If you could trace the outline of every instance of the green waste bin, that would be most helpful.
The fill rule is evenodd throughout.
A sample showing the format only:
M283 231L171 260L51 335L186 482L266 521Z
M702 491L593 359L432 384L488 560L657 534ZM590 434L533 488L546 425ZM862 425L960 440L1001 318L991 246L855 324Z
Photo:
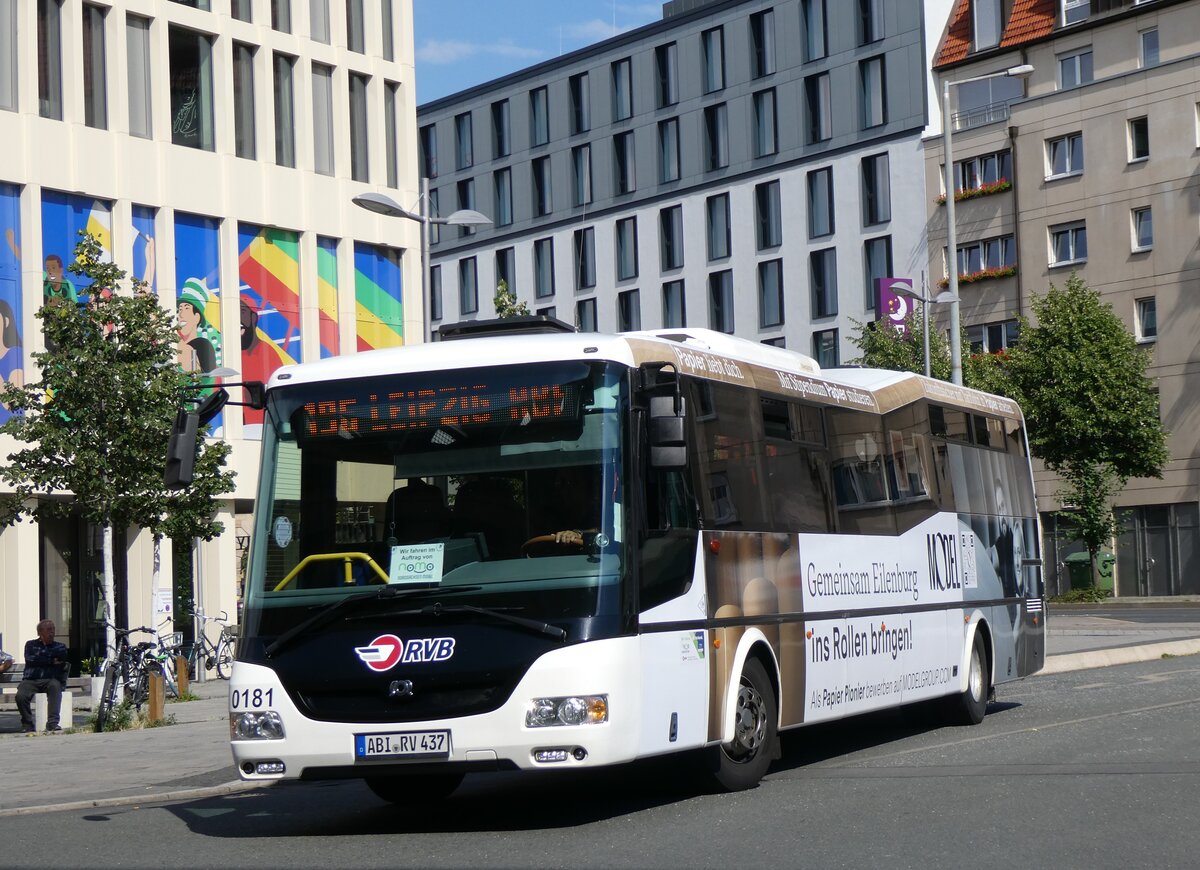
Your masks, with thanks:
M1092 574L1090 557L1087 551L1069 554L1063 561L1067 571L1071 589L1085 589L1094 587L1094 579Z
M1110 593L1114 591L1114 566L1116 558L1113 554L1107 553L1099 553L1097 557L1099 579L1097 585L1099 589L1109 591Z

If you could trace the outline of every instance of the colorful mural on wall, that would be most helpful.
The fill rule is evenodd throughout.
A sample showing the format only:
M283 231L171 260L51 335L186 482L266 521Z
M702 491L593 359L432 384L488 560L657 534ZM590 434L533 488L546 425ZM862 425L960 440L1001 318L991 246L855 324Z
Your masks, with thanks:
M176 212L175 218L175 282L179 337L177 362L185 371L210 372L220 367L223 359L221 331L219 269L220 261L219 238L219 220ZM210 434L219 438L223 428L223 413L210 423ZM135 212L135 229L138 220ZM135 241L135 261L137 245Z
M51 191L43 191L42 200L43 299L60 298L78 302L87 302L87 288L78 286L79 276L70 276L66 269L74 259L74 250L80 238L79 231L85 231L97 238L102 249L102 260L112 262L112 202Z
M0 248L0 376L5 382L24 385L24 351L21 333L23 308L21 298L20 246L21 242L19 201L20 188L15 184L0 183L0 232L6 240ZM12 415L0 404L0 425Z
M317 237L317 260L320 358L326 358L338 355L340 346L338 326L337 293L338 284L337 267L337 239L325 237Z
M272 373L281 366L299 362L301 355L299 280L299 235L295 232L240 223L238 230L240 295L241 371L243 380L267 381ZM264 412L246 407L244 411L244 438L260 438Z
M404 343L402 288L399 251L356 242L354 250L357 347L359 351L399 346Z
M155 249L155 208L134 205L132 209L133 241L127 268L131 277L144 281L152 292L157 290L157 283Z

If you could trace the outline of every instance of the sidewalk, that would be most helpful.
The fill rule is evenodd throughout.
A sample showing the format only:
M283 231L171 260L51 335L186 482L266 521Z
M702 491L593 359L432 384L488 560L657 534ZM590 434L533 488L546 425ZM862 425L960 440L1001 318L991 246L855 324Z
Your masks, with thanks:
M227 682L215 678L190 687L200 700L167 704L167 713L176 724L153 729L97 734L87 730L91 698L75 698L75 732L23 735L13 702L0 705L0 765L4 786L0 791L0 817L36 812L210 797L262 786L239 781L228 745ZM1158 658L1163 654L1188 655L1200 653L1200 615L1195 622L1136 622L1111 613L1115 609L1164 606L1151 600L1103 604L1106 615L1096 615L1094 607L1079 605L1049 605L1046 674L1093 668ZM1200 600L1169 599L1167 604L1191 609L1184 619L1200 611Z

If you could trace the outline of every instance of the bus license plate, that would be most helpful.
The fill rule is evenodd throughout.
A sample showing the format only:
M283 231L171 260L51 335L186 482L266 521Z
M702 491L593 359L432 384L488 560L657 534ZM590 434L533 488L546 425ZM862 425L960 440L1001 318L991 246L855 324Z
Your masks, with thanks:
M446 730L428 731L396 732L373 734L355 734L355 753L357 759L402 758L448 758L450 751L450 731Z

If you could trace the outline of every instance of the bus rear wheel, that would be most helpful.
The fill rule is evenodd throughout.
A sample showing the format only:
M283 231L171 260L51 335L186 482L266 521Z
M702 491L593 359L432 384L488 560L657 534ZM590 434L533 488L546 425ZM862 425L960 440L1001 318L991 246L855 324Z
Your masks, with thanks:
M461 783L464 777L463 773L445 773L408 776L382 777L369 777L365 779L366 784L375 795L383 800L396 805L415 805L438 801L448 797Z
M983 633L977 630L974 635L968 670L966 691L949 699L949 717L955 724L978 725L985 716L989 691L988 660Z
M740 678L736 703L734 736L732 740L715 748L714 778L719 787L726 791L739 791L755 787L765 774L777 751L777 705L772 684L762 663L757 659L752 658L747 660Z

